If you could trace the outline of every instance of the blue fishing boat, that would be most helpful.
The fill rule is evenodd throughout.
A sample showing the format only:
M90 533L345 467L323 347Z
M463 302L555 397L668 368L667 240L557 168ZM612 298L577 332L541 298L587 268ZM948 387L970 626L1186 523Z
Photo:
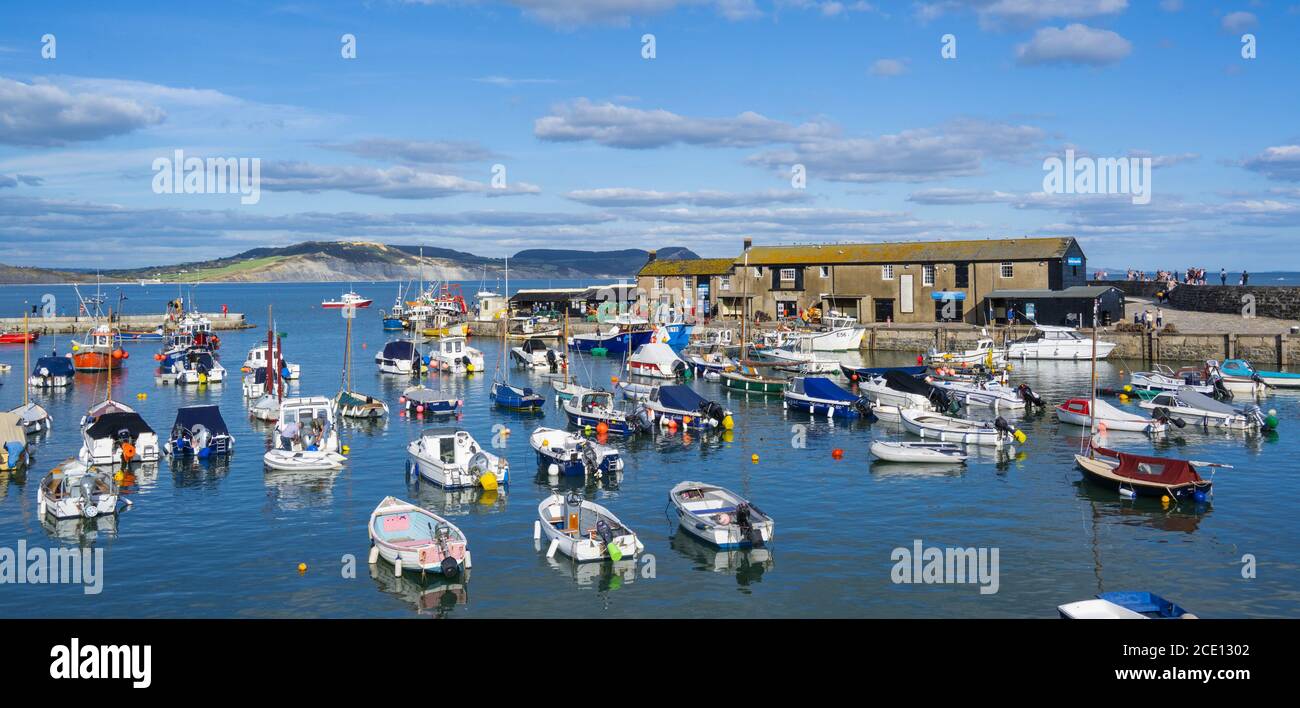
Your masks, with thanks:
M668 333L668 337L662 341L678 352L689 344L690 336L693 326L685 323L674 323L672 324L663 324L659 326Z
M497 407L513 410L531 412L541 410L545 401L543 397L535 393L532 388L514 386L504 381L495 381L490 390L490 396L495 403Z
M1059 615L1065 619L1193 619L1197 617L1180 606L1154 593L1142 591L1115 591L1096 594L1096 599L1069 603L1058 607Z
M870 414L870 404L866 396L857 396L844 389L830 379L823 377L795 377L783 393L783 406L788 409L803 410L812 415L825 414L828 418L835 417L854 418Z
M164 444L164 451L167 455L180 458L194 456L203 459L228 454L233 451L234 439L230 433L217 405L197 405L179 408L168 442Z
M919 366L869 367L853 367L841 364L841 370L844 376L851 380L864 380L879 376L883 376L887 373L893 371L909 376L919 377L925 374L929 367L923 365Z
M624 462L615 448L587 439L580 435L552 428L538 427L530 437L530 444L537 453L538 469L559 476L589 476L598 478L619 473L623 468Z
M616 408L613 392L597 389L588 390L570 397L562 405L570 424L580 428L598 428L603 422L608 433L625 435L651 430L652 422L644 408L638 406L633 411L624 411Z
M630 352L644 344L649 343L654 336L656 330L647 320L626 315L621 315L607 322L610 326L605 330L587 334L575 334L570 339L569 346L572 351L589 352L594 349L604 349L609 354L622 354Z
M1300 388L1300 373L1256 370L1249 362L1243 359L1229 359L1224 361L1220 369L1223 376L1228 379L1242 379L1262 382L1267 386L1285 388Z

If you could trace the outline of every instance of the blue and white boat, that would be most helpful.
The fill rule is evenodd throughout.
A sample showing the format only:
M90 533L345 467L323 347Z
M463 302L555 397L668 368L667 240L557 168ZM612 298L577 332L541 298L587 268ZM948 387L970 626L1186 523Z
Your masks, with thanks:
M448 415L457 413L463 406L464 400L456 398L444 396L430 388L419 386L406 388L399 399L399 403L406 412L415 415Z
M534 392L533 388L515 386L504 381L498 380L493 383L490 390L490 396L497 407L518 411L532 412L541 410L545 402L545 398Z
M762 548L773 539L774 521L751 503L727 489L694 481L678 483L670 492L670 501L684 531L709 544L723 549L755 547Z
M1234 379L1242 379L1250 381L1261 382L1267 386L1282 388L1300 388L1300 373L1273 371L1258 371L1247 361L1243 359L1229 359L1224 361L1220 369L1222 375L1225 380L1230 382Z
M703 430L722 429L731 430L734 424L731 412L718 403L704 398L690 387L685 385L662 385L653 387L645 401L645 405L658 423L665 426L671 422L686 428Z
M602 331L588 334L575 334L569 338L569 348L574 351L589 352L593 349L602 348L612 354L621 354L633 351L643 344L649 343L655 334L655 327L645 319L624 314L607 321L609 327Z
M864 396L857 396L846 390L827 377L794 377L783 393L783 404L785 408L805 411L814 416L823 414L830 418L834 417L851 418L869 415L871 410L870 401Z
M1196 619L1196 616L1174 603L1156 594L1143 591L1117 591L1098 593L1095 600L1088 600L1065 604L1058 607L1058 612L1063 619Z
M164 445L164 453L175 458L182 458L192 456L202 459L229 454L233 451L234 439L230 433L217 405L197 405L179 408L169 439Z
M580 428L597 428L602 422L606 425L608 433L626 435L651 430L653 423L645 408L639 406L631 411L624 411L616 408L613 392L597 389L585 391L564 401L562 406L570 424Z
M414 342L403 339L386 342L382 351L375 355L375 361L380 373L403 375L419 375L422 366L425 362Z
M856 381L864 381L876 377L883 377L887 373L893 371L909 376L918 377L924 375L928 369L926 365L914 366L872 367L853 367L846 365L841 365L841 371L846 378Z
M693 326L689 324L678 322L680 323L660 324L661 334L666 333L666 337L660 337L659 341L667 344L675 350L679 351L688 345L690 341L690 337Z
M530 444L537 454L538 469L554 476L570 476L600 478L616 475L622 471L624 463L616 449L573 433L553 428L539 427L530 435Z
M28 380L29 385L34 388L59 388L71 385L75 374L72 359L64 355L51 355L37 359Z

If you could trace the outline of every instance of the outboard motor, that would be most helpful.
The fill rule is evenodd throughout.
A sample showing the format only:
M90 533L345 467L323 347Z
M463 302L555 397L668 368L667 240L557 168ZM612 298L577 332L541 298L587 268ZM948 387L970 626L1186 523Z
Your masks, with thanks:
M1180 418L1174 418L1168 408L1162 406L1153 409L1153 419L1166 424L1172 422L1176 427L1181 428L1185 427L1186 421Z
M653 422L644 407L638 407L627 415L627 421L632 432L648 432L653 430Z
M736 523L741 533L742 538L748 539L754 547L761 548L764 544L761 532L752 525L751 509L749 504L743 502L737 505L736 512Z
M457 576L459 572L459 565L453 557L449 556L445 556L440 564L442 573L444 577L453 578Z
M599 519L596 524L596 534L607 547L612 542L614 535L612 530L604 519Z
M1214 398L1223 401L1233 400L1233 394L1225 385L1221 377L1216 377L1213 379Z
M1026 383L1021 383L1017 388L1018 393L1024 402L1028 405L1043 407L1045 406L1043 399L1033 391L1031 387Z
M586 474L595 477L599 477L600 473L599 466L600 462L597 456L595 448L589 441L584 441L580 449L580 453Z
M712 401L707 401L700 404L699 409L700 414L714 421L716 425L721 425L723 420L726 416L725 410L719 403Z
M953 398L945 391L932 387L928 397L937 412L945 414L956 411L958 406Z
M863 416L868 416L872 414L872 409L870 399L865 395L859 397L851 406Z

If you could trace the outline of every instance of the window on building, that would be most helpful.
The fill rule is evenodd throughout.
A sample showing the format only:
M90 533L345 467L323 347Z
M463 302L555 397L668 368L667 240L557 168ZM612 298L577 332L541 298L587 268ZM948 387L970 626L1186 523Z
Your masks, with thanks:
M730 291L731 287L731 282L729 276L723 276L719 278L719 289L723 291Z
M821 266L819 270L821 278L826 278L830 277L830 267L826 266Z
M957 263L954 268L955 280L955 288L969 288L969 263Z
M655 285L656 289L664 289L666 286L666 277L655 277Z
M796 278L795 269L791 268L784 268L780 270L780 280L783 282L794 282Z
M883 280L894 280L894 265L881 265L881 276Z
M1009 262L1002 262L1000 265L1000 278L1012 278L1014 274L1013 263Z
M922 265L923 286L934 286L935 282L935 266L931 264Z
M752 267L752 273L754 278L761 278L762 274L762 267Z

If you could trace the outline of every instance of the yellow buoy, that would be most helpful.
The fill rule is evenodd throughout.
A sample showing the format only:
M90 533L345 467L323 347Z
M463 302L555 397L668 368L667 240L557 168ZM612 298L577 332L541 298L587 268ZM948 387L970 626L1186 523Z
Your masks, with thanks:
M489 472L482 475L479 479L480 486L485 490L491 491L498 489L498 481L495 475Z
M1128 384L1125 384L1122 390L1126 392L1132 392L1132 386Z
M751 458L752 462L756 464L758 463L760 458L758 454L752 454Z
M1127 402L1128 398L1127 394L1121 393L1118 397L1121 402Z
M204 373L200 373L198 376L198 381L201 385L207 383L208 379L207 375Z
M72 351L75 352L79 351L79 345L75 344L74 343L71 347Z
M688 415L684 415L682 421L684 425L689 425L691 422L692 418Z
M732 430L734 427L734 421L732 416L728 415L723 418L722 425L725 430Z
M1021 430L1016 430L1013 436L1019 443L1023 444L1027 441L1027 437Z
M345 455L350 453L350 446L349 446L345 444L341 446L341 452Z
M542 443L543 447L549 447L549 439L543 439ZM590 430L590 426L588 426L587 428L588 432Z
M308 566L304 563L299 563L297 568L299 573L306 573Z
M1168 504L1170 501L1170 497L1167 495L1162 495L1161 500L1162 504Z
M473 364L471 363L467 363L466 366L466 371L470 373L474 372L475 368Z
M114 477L114 481L121 482L124 477L123 471L119 471L115 472Z

